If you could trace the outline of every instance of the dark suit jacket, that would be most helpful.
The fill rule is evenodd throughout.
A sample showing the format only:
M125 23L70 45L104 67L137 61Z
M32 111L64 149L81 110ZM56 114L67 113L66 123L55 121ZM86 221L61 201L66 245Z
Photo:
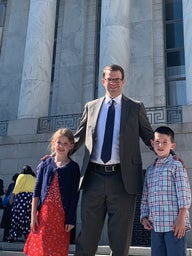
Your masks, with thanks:
M120 139L119 144L120 158L121 172L124 185L127 192L131 194L136 194L142 191L143 179L142 164L140 148L140 137L146 145L150 148L150 141L153 137L153 131L147 117L145 109L142 103L122 95L122 100L120 128ZM93 148L94 141L98 117L100 112L101 107L105 97L103 97L87 103L85 106L84 111L82 115L79 127L75 134L75 151L85 142L85 151L82 168L81 177L81 183L86 175L87 168Z

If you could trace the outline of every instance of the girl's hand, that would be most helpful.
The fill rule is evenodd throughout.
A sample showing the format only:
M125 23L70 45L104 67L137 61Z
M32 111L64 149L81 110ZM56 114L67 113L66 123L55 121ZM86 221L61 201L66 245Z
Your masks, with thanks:
M66 232L70 232L74 227L74 225L68 224L65 225L65 230Z
M39 226L37 213L36 215L31 217L31 221L30 225L31 231L35 233L37 230L38 225Z

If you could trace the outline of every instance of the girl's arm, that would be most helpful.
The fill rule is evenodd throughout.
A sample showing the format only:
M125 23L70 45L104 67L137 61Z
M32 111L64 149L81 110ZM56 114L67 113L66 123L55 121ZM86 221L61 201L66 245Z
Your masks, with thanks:
M39 198L40 197L33 197L32 200L31 216L31 220L30 227L32 232L35 232L37 227L38 227L39 223L38 222L37 209Z

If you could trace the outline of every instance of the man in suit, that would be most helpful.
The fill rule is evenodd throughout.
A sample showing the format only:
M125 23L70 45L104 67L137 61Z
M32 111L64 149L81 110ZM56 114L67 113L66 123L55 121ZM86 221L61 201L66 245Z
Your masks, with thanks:
M134 219L137 194L142 191L143 180L142 165L139 140L141 138L146 145L150 148L150 141L153 137L153 131L148 120L144 106L142 103L129 98L122 94L122 90L124 85L124 71L122 67L118 65L113 65L104 67L103 74L102 83L106 91L106 96L86 103L79 127L75 134L75 152L82 144L86 144L81 176L81 187L83 191L82 196L81 207L82 229L77 239L75 256L94 256L96 252L106 215L108 218L108 232L109 244L114 256L128 256L129 247L131 243L132 230ZM103 142L105 135L105 126L109 105L113 104L115 109L114 122L113 136L111 157L107 162L103 160L102 154Z

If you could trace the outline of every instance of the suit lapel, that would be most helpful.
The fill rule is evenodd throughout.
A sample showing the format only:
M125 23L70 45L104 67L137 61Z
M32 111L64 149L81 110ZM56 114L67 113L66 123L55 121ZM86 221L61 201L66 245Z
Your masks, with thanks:
M102 104L105 98L106 97L101 97L103 98L99 98L96 102L95 100L95 104L92 105L90 109L90 116L92 123L92 132L94 132L96 127L99 115L99 113L101 109Z

